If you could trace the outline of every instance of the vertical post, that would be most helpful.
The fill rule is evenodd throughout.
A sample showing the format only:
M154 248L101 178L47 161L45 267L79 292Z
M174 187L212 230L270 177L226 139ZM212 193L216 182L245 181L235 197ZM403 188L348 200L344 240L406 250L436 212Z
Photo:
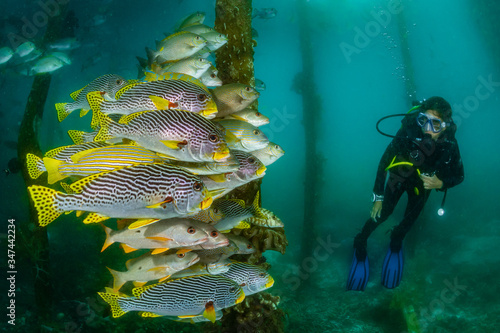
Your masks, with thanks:
M399 35L404 71L404 80L406 91L407 105L411 106L412 101L415 101L417 98L416 94L417 94L415 81L414 74L414 70L412 61L410 53L410 49L408 41L408 31L404 15L404 11L402 11L397 14L398 31Z
M216 66L219 71L218 75L225 84L236 82L254 86L254 77L253 52L251 27L252 17L252 0L217 0L215 9L216 13L215 26L215 30L228 36L228 44L216 51Z
M35 262L33 268L35 300L39 316L40 323L43 323L49 316L51 312L52 297L53 295L50 280L49 243L46 228L39 227L36 210L31 204L29 208L31 222L34 226L30 239L32 246L31 248ZM41 156L41 151L38 139L39 120L43 117L44 107L47 98L51 80L51 74L43 74L35 76L22 121L18 138L18 158L22 165L26 165L26 157L27 153L31 153ZM57 11L48 19L47 28L43 39L42 46L53 40L58 38L62 29L63 20L66 14L67 3L59 6ZM27 168L23 168L22 173L26 186L37 184L41 184L41 180L32 180L27 172Z

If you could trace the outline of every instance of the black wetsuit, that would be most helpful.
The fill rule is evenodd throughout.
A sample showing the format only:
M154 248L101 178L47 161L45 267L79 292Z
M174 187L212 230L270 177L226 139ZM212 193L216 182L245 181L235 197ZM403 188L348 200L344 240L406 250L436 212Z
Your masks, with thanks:
M367 240L372 232L391 215L400 198L405 191L408 195L408 201L403 219L392 231L390 247L393 252L399 251L405 236L418 217L424 206L431 191L423 189L423 183L419 176L419 172L430 175L434 174L444 183L441 192L462 182L464 178L464 171L458 145L455 136L456 127L454 123L441 134L436 142L429 135L425 135L416 121L417 113L406 115L402 122L402 126L384 153L379 164L373 192L377 195L384 195L381 213L376 222L369 218L366 222L361 232L355 237L354 244L358 260L364 260L367 254L366 250ZM389 166L399 162L407 162L393 167Z

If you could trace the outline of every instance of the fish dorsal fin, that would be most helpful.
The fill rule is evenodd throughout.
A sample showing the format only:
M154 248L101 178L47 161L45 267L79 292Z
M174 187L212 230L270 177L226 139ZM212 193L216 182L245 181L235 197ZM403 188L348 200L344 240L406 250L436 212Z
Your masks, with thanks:
M158 76L157 74L151 71L144 71L145 79L145 81L149 81L147 82L153 81L157 81L159 77Z
M143 84L143 82L139 81L135 82L134 82L122 88L118 91L117 91L114 98L118 100L125 92L134 87L138 85Z
M181 31L176 33L175 33L168 36L161 40L160 43L162 43L168 41L168 40L178 36L181 35L186 34L191 32L185 31Z
M53 158L62 151L70 147L72 147L72 145L68 145L66 146L62 146L51 150L47 152L46 153L44 156L45 157Z
M106 220L110 218L109 217L96 213L91 213L84 219L83 223L87 224L94 223L98 223Z
M149 111L139 111L141 112L136 112L131 114L122 116L119 120L118 123L123 124L127 124L132 120L141 115L147 112L151 112Z
M160 220L158 219L140 219L128 226L128 229L135 229L146 226L148 225L156 222Z
M192 83L203 89L207 94L211 95L209 90L207 86L200 80L190 75L182 73L169 72L165 72L161 77L165 80L179 80Z
M76 193L80 193L87 184L88 184L99 177L110 172L111 171L106 171L99 173L88 176L75 182L70 185L71 190L72 190Z
M132 292L133 296L138 297L147 290L158 285L159 284L152 284L152 285L140 287L132 289Z
M74 100L76 100L81 92L87 87L87 85L82 88L78 90L77 90L70 94L70 97Z

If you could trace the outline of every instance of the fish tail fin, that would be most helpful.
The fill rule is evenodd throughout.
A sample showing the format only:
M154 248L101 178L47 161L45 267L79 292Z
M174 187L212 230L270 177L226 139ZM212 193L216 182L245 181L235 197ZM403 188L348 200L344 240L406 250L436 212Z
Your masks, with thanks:
M105 101L103 96L101 92L99 91L92 91L94 92L89 92L86 97L87 97L88 104L89 104L93 112L91 123L91 127L92 129L96 129L99 125L99 123L100 119L99 114L103 112L101 111L103 102Z
M55 105L57 113L58 121L61 122L73 111L67 110L67 107L68 103L56 103Z
M44 164L42 159L35 155L30 153L28 153L26 157L28 173L32 179L37 179L43 172L47 171Z
M59 192L50 188L37 185L33 185L27 188L38 214L39 226L46 226L62 214L63 212L56 209L56 204L57 200L56 196Z
M146 46L147 61L149 67L154 63L157 57L156 51L153 50L147 47Z
M112 241L111 232L113 230L107 227L103 224L101 224L106 234L106 238L102 248L101 251L102 252L108 247L115 242L114 241L113 239Z
M114 282L113 283L113 288L116 292L117 291L127 282L123 277L123 272L121 272L111 269L108 267L106 267L113 277Z
M51 158L45 157L44 159L43 157L43 162L48 173L48 182L49 184L53 184L58 181L63 179L67 177L63 175L59 172L59 167L65 162Z
M258 191L252 203L252 208L254 217L261 218L266 218L266 216L262 214L261 209L259 203L260 191Z
M108 303L111 307L112 314L113 318L117 318L125 314L129 310L124 310L120 304L119 300L123 299L124 301L127 298L118 293L110 292L98 292L98 294L102 297L104 301Z
M101 112L95 112L95 110L93 116L96 115L100 118L99 119L100 127L97 134L94 138L94 141L105 141L110 139L114 137L113 136L110 130L115 124L111 118Z
M76 130L70 130L67 132L74 144L82 144L86 142L84 139L85 132Z

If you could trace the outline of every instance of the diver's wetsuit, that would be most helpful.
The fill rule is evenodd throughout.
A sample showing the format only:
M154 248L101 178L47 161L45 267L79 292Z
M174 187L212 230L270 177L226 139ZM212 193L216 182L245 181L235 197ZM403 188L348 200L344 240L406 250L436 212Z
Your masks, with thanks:
M441 191L454 186L462 182L464 178L464 170L457 142L455 138L456 125L454 123L441 134L436 142L429 135L425 135L416 121L417 114L409 114L403 119L401 128L387 148L381 159L378 168L374 189L376 195L384 195L381 213L376 222L369 218L366 222L361 232L355 237L354 246L358 260L364 260L367 254L366 249L368 236L391 215L400 198L405 191L408 195L408 201L403 219L392 231L390 247L393 252L398 252L401 248L403 239L420 214L428 198L431 191L424 188L418 172L430 175L435 174L443 183ZM404 164L390 167L394 164L399 162L409 162L414 165ZM387 170L390 174L387 179Z

